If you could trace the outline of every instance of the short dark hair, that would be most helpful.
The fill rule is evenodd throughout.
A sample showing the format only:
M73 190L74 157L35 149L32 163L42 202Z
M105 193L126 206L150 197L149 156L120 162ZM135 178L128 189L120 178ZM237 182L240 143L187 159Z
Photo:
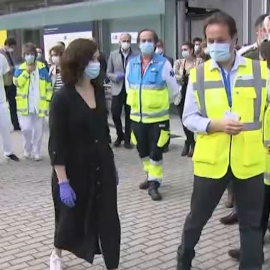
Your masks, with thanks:
M224 12L215 12L209 17L205 20L204 25L204 34L206 38L206 29L209 25L216 24L220 24L228 26L231 39L236 33L237 35L237 29L235 20L231 16Z
M56 54L56 55L61 57L63 54L65 50L65 48L61 45L57 45L53 47L49 50L49 54L50 56L53 50Z
M76 84L83 75L85 68L89 63L90 60L92 60L94 55L97 50L97 45L95 41L83 38L79 38L71 42L65 51L61 59L61 73L62 81L66 84Z
M37 55L36 48L37 50L37 48L35 44L33 43L28 43L24 44L22 48L22 53L24 57L26 54L30 54L30 53L35 55L36 57Z
M184 46L188 46L190 50L194 50L194 44L192 42L188 41L186 42L185 42L181 45Z
M141 33L145 32L147 31L152 32L154 40L154 43L157 44L159 40L157 33L153 30L151 29L146 29L148 28L142 30L138 33L137 42L139 45L140 41L140 37Z
M193 39L193 43L198 42L196 41L202 42L202 38L198 37L196 37Z
M159 38L157 43L160 43L163 48L164 46L164 44L162 40L160 39Z
M263 14L261 15L256 19L255 24L255 28L262 26L265 18L270 15L268 14Z
M10 37L6 39L4 43L5 46L17 46L17 41L14 39L16 38Z

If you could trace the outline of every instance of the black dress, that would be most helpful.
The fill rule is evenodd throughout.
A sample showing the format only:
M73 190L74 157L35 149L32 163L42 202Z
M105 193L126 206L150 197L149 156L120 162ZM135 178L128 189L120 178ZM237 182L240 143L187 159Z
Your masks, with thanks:
M52 190L55 209L55 237L54 241L55 247L61 249L69 251L93 264L94 255L102 252L107 268L112 269L118 268L120 252L120 223L117 210L117 195L116 174L113 153L108 143L108 138L106 130L107 125L105 104L102 95L102 88L94 83L97 109L90 109L84 100L76 90L74 85L66 85L54 95L51 106L50 115L50 128L49 151L52 166L59 165L65 165L68 179L76 194L76 204L74 208L69 208L61 202L59 194L58 181L55 171L53 169L52 184Z

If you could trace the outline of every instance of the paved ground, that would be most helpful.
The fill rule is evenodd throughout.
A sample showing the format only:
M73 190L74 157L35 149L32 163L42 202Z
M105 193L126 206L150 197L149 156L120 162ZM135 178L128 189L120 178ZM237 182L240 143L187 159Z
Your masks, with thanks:
M179 153L183 142L181 138L172 139L171 151L165 157L165 180L161 191L165 199L160 202L151 202L146 192L138 190L138 185L145 177L135 150L129 151L119 148L115 152L121 180L119 188L119 209L122 226L122 240L121 269L138 270L142 269L147 270L175 270L176 260L176 250L180 240L181 231L185 217L189 209L190 197L192 189L192 163L190 159L180 157ZM0 159L0 270L43 270L48 269L48 260L52 246L53 227L54 221L50 185L50 175L51 171L48 158L46 154L46 142L44 142L44 153L45 159L39 163L23 160L18 164ZM224 197L204 231L201 240L197 248L197 254L194 264L195 269L208 270L236 270L238 265L227 256L227 249L238 246L238 237L237 226L225 227L219 223L219 218L228 213L224 206ZM97 257L93 267L69 254L64 253L65 269L74 270L104 270L102 258ZM21 142L19 133L13 133L13 138L16 145L16 151L21 155ZM269 239L265 249L267 261L263 269L270 269L270 243Z

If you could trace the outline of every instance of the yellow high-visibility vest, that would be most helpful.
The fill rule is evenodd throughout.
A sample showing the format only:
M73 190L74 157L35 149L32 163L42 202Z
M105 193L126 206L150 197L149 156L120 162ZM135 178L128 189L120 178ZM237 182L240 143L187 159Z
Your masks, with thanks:
M217 68L211 69L211 61L208 61L196 69L191 70L190 77L194 89L194 93L202 116L214 120L223 119L225 113L230 111L239 115L240 120L244 125L244 130L237 135L231 136L223 132L219 132L211 134L198 134L195 150L193 158L194 164L194 174L198 176L216 179L222 178L228 170L228 167L231 166L232 171L235 176L240 179L246 179L264 173L266 168L266 159L265 150L263 142L263 132L262 128L267 100L268 71L266 62L262 62L245 58L246 65L240 65L237 72L234 86L232 90L232 107L229 106L226 92L219 69Z
M16 98L17 108L17 112L21 115L29 115L29 102L28 100L29 96L30 74L26 71L27 65L24 61L15 71L13 81L15 86L17 87L17 94ZM36 65L38 69L39 75L39 89L40 95L39 99L38 116L40 117L44 117L48 114L49 106L52 96L52 87L51 82L46 66L42 62L36 61Z

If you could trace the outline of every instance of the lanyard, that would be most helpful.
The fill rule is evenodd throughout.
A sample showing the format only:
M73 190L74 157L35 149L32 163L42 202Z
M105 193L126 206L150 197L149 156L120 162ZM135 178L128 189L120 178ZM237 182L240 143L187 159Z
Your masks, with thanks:
M232 102L231 89L230 76L230 72L228 72L227 77L224 70L222 67L220 67L222 75L225 88L226 89L227 97L230 108L232 107Z

